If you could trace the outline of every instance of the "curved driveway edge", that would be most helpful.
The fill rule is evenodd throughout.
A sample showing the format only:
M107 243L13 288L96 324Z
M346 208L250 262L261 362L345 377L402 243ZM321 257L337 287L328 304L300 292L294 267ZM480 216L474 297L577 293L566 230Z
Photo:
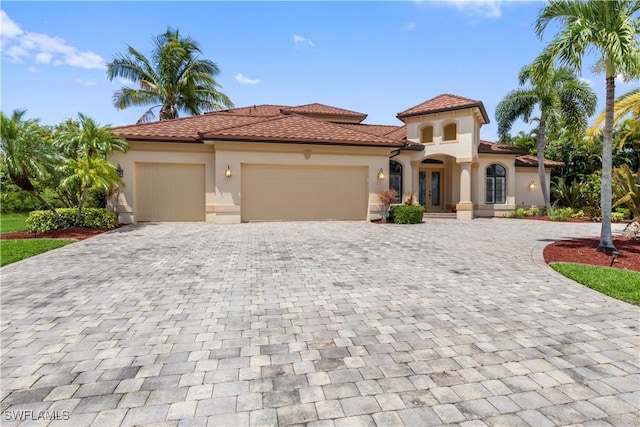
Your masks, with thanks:
M2 306L1 405L2 425L164 425L255 426L458 425L465 426L640 425L640 308L600 294L561 276L539 262L541 248L551 240L598 235L600 225L495 219L466 222L435 219L412 227L361 222L265 223L222 226L203 223L170 223L129 226L0 269Z

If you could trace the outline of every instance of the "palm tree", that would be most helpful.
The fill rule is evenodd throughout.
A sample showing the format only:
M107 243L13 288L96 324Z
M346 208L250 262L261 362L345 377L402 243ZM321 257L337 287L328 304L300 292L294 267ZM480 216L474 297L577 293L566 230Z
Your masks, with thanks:
M629 137L640 132L640 88L636 88L620 96L614 103L614 121L613 126L615 127L622 121L629 120L628 127L625 131L620 140L618 148L622 148ZM592 125L587 131L589 135L594 136L601 132L606 116L606 109L598 116ZM630 116L628 120L624 118Z
M168 30L154 39L154 47L150 60L133 47L128 46L128 53L115 55L113 61L107 65L107 76L110 81L119 77L136 83L140 88L123 87L114 93L113 102L118 109L124 109L133 106L151 106L138 121L138 123L155 119L154 109L160 107L159 120L177 119L180 110L192 115L198 115L205 111L233 107L232 103L228 97L217 90L220 86L213 77L220 73L217 65L210 60L198 58L201 51L199 44L189 37L182 37L177 30Z
M540 59L549 66L556 60L579 71L582 69L582 58L587 53L595 52L600 55L598 66L604 70L606 83L605 122L603 133L603 155L601 197L602 223L598 250L609 252L615 250L611 230L612 190L612 141L616 75L621 74L627 78L637 78L640 74L640 19L636 15L640 10L640 0L612 0L608 1L592 0L585 1L575 0L556 0L541 9L535 23L535 32L540 38L551 22L559 24L559 31L542 52Z
M106 159L114 150L125 151L129 148L127 141L117 136L109 127L100 125L91 118L80 113L78 121L66 122L65 127L57 136L54 141L54 145L65 157L60 168L61 175L60 188L73 194L77 204L76 226L80 225L82 210L88 193L91 188L96 188L108 193L122 186L122 181L114 165Z
M37 190L33 183L32 178L44 178L48 172L59 159L49 145L45 143L43 136L45 131L36 119L25 119L26 110L15 109L9 117L0 111L0 145L2 153L1 161L11 181L21 189L29 193L52 212L61 228L68 226L55 209Z
M547 129L556 129L561 125L566 125L575 135L583 132L587 124L587 118L594 113L597 102L597 97L587 83L580 81L570 69L565 67L541 70L541 64L535 63L523 67L519 75L519 85L523 86L529 82L530 86L509 92L496 108L496 116L498 124L498 134L501 139L506 138L515 121L520 118L528 123L535 108L539 108L540 116L537 120L538 124L536 141L539 179L547 214L551 215L551 206L549 194L547 187L544 163Z

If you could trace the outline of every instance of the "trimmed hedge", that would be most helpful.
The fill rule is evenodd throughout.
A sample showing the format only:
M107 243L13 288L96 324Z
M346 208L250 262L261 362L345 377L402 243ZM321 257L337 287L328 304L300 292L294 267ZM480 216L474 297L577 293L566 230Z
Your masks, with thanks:
M422 222L424 213L424 207L420 206L410 205L399 205L395 206L392 206L390 210L390 216L395 224L417 224Z
M116 214L105 209L97 208L87 208L82 210L80 227L87 228L113 228L117 227L117 218ZM61 228L51 211L47 210L38 210L30 213L26 220L27 230L32 233L49 231ZM73 226L75 222L77 214L77 209L73 208L60 208L56 210L69 226Z

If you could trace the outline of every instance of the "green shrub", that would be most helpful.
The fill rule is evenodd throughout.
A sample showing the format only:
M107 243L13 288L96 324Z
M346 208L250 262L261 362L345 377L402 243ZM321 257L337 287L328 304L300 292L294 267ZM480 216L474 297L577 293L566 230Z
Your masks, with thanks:
M517 208L515 211L507 215L511 218L516 218L520 219L525 217L527 213L527 211L523 208Z
M565 222L570 218L573 212L572 208L566 207L568 208L558 208L554 209L550 218L552 221L556 221Z
M532 205L526 212L526 216L534 216L538 215L539 211L539 210L538 206L534 205Z
M571 218L582 218L586 216L584 211L581 209L579 210L578 210L571 215Z
M624 213L616 212L612 212L611 215L611 221L614 222L624 222L625 220L625 215Z
M629 208L621 207L616 207L614 212L621 213L624 215L623 219L626 220L632 220L631 211Z
M86 228L115 228L117 225L117 216L112 212L105 209L93 208L87 208L82 211L80 226ZM27 230L32 233L49 231L59 229L60 227L52 212L48 210L32 211L26 219ZM67 224L74 225L77 213L76 208L61 208L55 209Z
M597 222L601 221L602 216L601 211L598 207L588 206L584 208L584 215L589 218L593 221Z
M391 207L391 217L393 218L393 222L397 224L414 224L421 223L423 219L424 211L424 207L420 206L398 205Z

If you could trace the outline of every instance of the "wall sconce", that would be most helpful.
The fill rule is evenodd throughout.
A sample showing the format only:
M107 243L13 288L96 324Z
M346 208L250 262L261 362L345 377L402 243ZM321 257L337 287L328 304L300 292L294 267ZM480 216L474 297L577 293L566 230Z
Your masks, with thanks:
M232 172L228 164L226 171L225 170L225 175L227 178L231 178L232 174Z
M378 180L384 180L385 176L385 175L382 168L380 168L380 169L377 176L378 178Z
M124 173L124 171L119 163L118 162L116 169L117 174L118 172L119 177L123 177Z
M536 185L534 181L533 180L529 183L528 187L530 190L534 190L536 187Z

